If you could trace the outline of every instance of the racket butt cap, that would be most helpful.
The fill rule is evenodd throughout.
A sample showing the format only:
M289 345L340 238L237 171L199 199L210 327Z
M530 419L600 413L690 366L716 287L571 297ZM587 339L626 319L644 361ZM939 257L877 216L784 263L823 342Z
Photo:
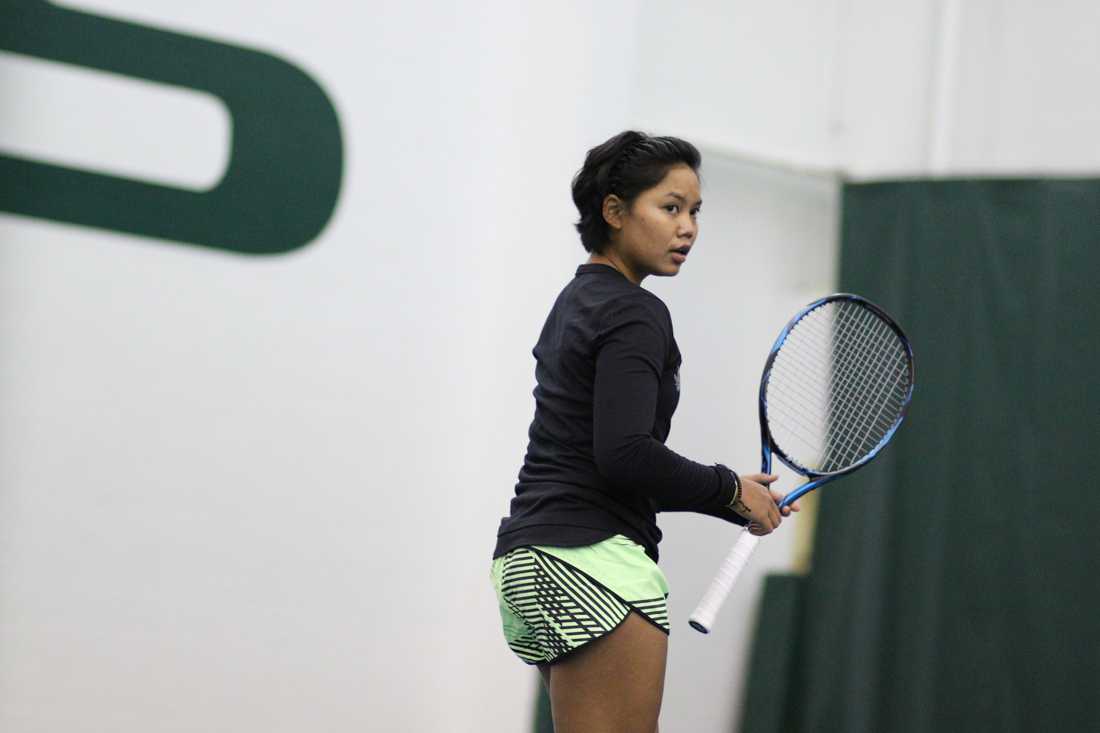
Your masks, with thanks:
M700 623L694 620L689 620L689 625L694 629L699 632L704 634L708 634L709 630Z

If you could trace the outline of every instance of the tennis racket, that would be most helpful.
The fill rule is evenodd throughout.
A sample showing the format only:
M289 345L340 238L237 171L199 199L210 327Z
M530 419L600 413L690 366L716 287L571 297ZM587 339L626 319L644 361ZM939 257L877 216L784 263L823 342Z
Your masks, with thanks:
M783 327L766 360L759 392L759 411L762 447L762 473L771 473L773 452L786 465L810 480L784 497L780 508L826 483L866 465L890 441L906 415L914 387L914 363L911 345L899 326L882 309L858 295L834 294L809 304ZM717 614L760 539L744 529L688 622L701 633L709 633Z

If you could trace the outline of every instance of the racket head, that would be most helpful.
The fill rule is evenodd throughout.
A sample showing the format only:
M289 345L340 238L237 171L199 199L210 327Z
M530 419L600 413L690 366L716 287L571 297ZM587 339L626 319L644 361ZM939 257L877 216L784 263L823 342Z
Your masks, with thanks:
M915 366L910 342L898 324L881 307L858 295L838 292L810 303L792 318L780 332L765 363L760 385L759 400L763 472L770 472L772 452L788 467L814 480L799 490L799 495L835 477L849 473L871 461L892 438L906 416L915 384Z

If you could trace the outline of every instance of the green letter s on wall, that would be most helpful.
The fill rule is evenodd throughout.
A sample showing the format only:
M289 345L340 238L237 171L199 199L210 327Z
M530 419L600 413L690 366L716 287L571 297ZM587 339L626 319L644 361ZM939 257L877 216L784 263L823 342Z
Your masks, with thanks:
M230 158L223 178L210 191L198 192L66 167L0 154L0 211L159 238L247 254L276 254L303 247L323 230L334 210L341 184L344 151L336 109L317 82L300 69L270 54L54 6L42 0L0 0L0 49L205 92L218 96L229 110L232 126Z

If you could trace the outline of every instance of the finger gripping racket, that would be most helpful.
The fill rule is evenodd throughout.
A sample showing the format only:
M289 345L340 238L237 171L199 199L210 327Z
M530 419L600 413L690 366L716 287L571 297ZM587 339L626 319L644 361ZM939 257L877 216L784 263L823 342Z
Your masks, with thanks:
M891 439L904 418L914 390L913 350L901 329L882 309L858 295L834 294L809 304L784 327L766 359L759 392L759 410L762 450L762 473L770 473L773 453L785 464L809 480L784 498L779 507L787 506L805 494L870 462ZM688 622L694 629L708 634L718 612L760 539L744 529Z

